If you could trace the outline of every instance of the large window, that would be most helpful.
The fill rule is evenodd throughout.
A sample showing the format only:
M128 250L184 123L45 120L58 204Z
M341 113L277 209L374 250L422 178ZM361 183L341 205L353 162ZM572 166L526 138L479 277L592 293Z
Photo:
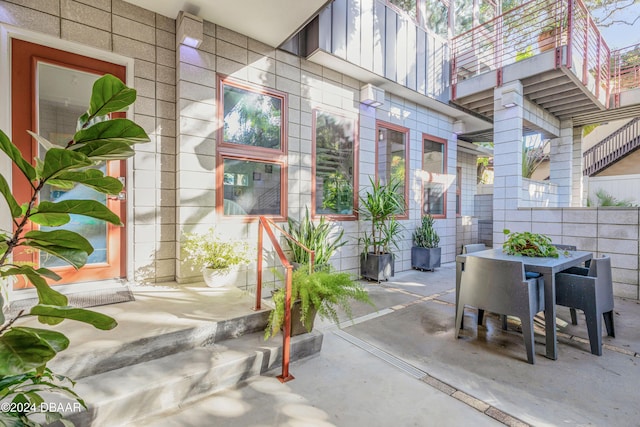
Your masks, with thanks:
M284 113L286 109L285 95L274 91L253 87L222 78L219 81L219 107L218 158L216 203L218 207L218 212L228 216L250 216L267 215L284 217L283 209L286 204L284 186L286 182L286 149Z
M408 172L407 168L409 156L408 155L408 142L409 130L406 128L389 124L387 123L377 122L377 135L378 137L376 155L377 175L377 179L384 183L388 183L393 179L401 182L400 190L404 196L405 202L405 216L408 216Z
M355 181L356 125L355 119L315 109L314 120L315 137L314 152L314 177L315 191L314 214L338 216L348 216L355 218L355 197L354 188L358 188Z
M422 158L423 180L423 206L422 210L423 214L430 214L435 217L446 218L446 141L432 136L423 135L423 153Z

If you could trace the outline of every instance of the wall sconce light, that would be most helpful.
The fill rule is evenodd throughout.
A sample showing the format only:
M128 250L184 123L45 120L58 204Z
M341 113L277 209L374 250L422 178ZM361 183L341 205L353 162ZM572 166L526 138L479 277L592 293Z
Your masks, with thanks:
M460 120L458 120L453 123L453 133L457 135L460 134L464 133L466 131L466 127L464 122Z
M178 23L177 34L181 44L195 48L199 47L203 40L203 19L183 11L181 11L178 16Z
M371 84L367 84L361 87L360 94L360 103L376 108L384 105L385 91Z
M518 99L519 95L516 91L510 90L511 91L506 91L502 93L501 99L501 103L504 108L510 108L514 107L518 105Z

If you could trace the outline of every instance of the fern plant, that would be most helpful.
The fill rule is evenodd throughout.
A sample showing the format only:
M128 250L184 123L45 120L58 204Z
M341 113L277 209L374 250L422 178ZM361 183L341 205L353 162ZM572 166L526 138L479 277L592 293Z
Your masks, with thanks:
M352 316L351 300L364 302L372 305L367 292L349 273L343 272L317 271L309 273L307 269L298 269L293 272L292 281L291 307L298 299L300 302L301 320L307 331L311 331L313 309L317 310L317 315L324 319L329 319L339 325L338 308L342 309L351 320ZM279 289L273 293L272 300L274 304L274 309L270 314L265 332L265 340L275 335L283 327L285 310L285 289Z

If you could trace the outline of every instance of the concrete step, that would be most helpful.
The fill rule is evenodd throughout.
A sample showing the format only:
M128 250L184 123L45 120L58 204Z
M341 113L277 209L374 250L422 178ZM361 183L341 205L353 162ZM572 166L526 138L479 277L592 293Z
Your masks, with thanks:
M179 329L159 331L150 336L142 334L138 337L134 336L122 341L112 341L105 345L97 345L91 348L84 347L82 352L74 351L61 352L51 364L52 369L56 372L63 372L71 378L78 379L111 371L204 346L209 346L215 343L260 331L264 331L270 310L263 310L258 312L251 312L234 318L216 321L202 322L195 326L187 326ZM100 331L95 335L100 338ZM141 324L140 329L147 325Z
M136 421L176 409L184 403L198 399L280 366L282 353L282 342L281 335L264 342L262 331L188 350L83 378L76 383L75 391L87 402L88 410L69 413L67 418L79 426L102 426L135 425ZM319 332L313 332L293 337L291 341L291 361L317 354L321 350L323 335Z

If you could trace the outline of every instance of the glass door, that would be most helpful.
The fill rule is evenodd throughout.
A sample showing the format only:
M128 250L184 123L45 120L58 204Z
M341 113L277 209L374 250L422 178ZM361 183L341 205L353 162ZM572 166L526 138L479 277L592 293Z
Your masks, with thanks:
M12 40L12 120L14 141L26 159L44 158L45 150L26 133L26 129L33 130L54 144L63 147L74 137L77 118L87 110L93 84L102 74L111 73L125 81L125 69L121 66L18 40ZM64 278L51 284L72 283L125 277L124 248L125 229L95 219L71 214L72 220L61 228L77 232L89 240L94 249L85 267L77 271L63 261L46 253L35 254L21 253L16 255L26 261L54 270ZM81 185L66 190L47 186L40 192L40 201L60 202L65 200L92 199L103 203L118 215L125 222L126 198L112 198ZM124 161L102 162L93 167L124 181ZM14 172L14 187L27 184L24 178ZM42 230L50 229L43 226ZM18 200L22 203L28 200Z

